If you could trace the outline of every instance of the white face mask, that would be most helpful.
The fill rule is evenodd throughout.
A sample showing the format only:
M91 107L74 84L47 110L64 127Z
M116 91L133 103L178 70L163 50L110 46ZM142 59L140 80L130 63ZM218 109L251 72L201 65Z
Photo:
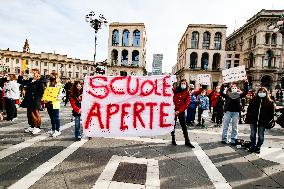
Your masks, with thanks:
M266 93L264 92L259 92L258 95L261 99L262 98L266 97Z
M186 85L181 85L182 90L183 89L186 89Z
M232 93L237 93L237 89L234 88L232 89L231 90Z

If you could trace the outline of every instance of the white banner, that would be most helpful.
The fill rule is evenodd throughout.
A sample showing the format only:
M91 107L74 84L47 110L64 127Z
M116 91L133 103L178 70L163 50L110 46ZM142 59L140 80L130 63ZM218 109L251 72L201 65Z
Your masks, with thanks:
M197 75L198 81L198 83L202 85L211 85L212 82L210 81L212 81L211 76L211 74L199 74Z
M245 68L245 66L244 65L240 66L231 68L230 69L222 70L223 82L223 83L227 83L231 82L240 81L247 79Z
M128 136L150 136L167 134L174 129L174 110L172 85L176 80L175 76L107 76L91 76L89 77L85 77L83 90L83 97L81 106L84 135L90 137L105 137Z

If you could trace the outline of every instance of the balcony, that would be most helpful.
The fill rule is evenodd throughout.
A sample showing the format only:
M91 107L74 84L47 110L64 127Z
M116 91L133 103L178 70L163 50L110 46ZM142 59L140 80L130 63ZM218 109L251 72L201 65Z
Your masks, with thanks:
M132 61L132 62L131 66L138 67L139 65L139 61Z
M128 66L128 60L122 60L121 62L121 66Z

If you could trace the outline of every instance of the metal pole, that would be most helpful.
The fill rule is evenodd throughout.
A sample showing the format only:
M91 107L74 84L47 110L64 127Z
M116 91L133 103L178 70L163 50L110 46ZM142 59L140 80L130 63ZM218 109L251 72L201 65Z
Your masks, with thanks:
M94 64L96 64L96 53L97 49L96 51L97 43L97 33L95 33L95 47L94 60Z

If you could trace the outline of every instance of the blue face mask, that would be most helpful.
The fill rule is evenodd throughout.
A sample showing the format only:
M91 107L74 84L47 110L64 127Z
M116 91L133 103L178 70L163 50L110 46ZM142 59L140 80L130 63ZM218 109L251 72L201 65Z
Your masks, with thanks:
M258 95L261 99L262 98L266 97L266 93L264 92L259 92Z
M231 89L232 94L233 93L237 93L237 89Z
M184 89L186 88L186 85L181 85L181 88Z

